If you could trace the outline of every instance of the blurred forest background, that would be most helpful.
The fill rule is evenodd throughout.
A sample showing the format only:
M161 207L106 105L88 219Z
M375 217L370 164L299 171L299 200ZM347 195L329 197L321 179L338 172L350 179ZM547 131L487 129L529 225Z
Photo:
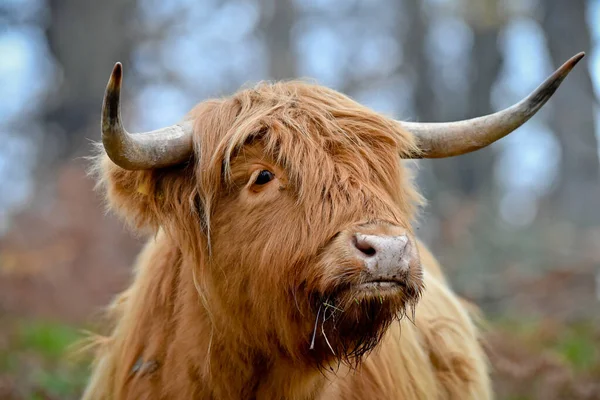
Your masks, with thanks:
M87 374L85 363L64 356L69 344L81 336L80 329L93 327L101 309L128 282L133 260L143 240L134 238L113 216L107 216L86 172L83 157L91 154L91 141L99 141L101 100L113 63L123 61L125 72L123 117L130 131L155 129L178 121L197 101L228 94L257 80L308 77L347 94L370 107L400 119L419 121L448 121L478 116L501 109L525 96L556 68L580 50L588 53L541 112L517 132L486 149L459 158L419 161L419 184L429 202L422 215L418 232L443 263L456 290L483 308L492 325L486 337L499 399L600 399L600 177L598 141L600 130L600 0L120 0L1 0L0 5L0 329L0 399L71 399L79 396Z

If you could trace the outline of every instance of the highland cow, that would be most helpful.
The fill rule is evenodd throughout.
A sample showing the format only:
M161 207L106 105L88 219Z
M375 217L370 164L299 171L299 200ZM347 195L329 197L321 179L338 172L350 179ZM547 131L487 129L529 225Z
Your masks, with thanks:
M263 83L227 98L202 102L178 125L143 134L129 134L120 121L121 64L115 65L105 95L102 118L103 147L94 164L110 207L135 230L153 235L138 258L133 283L110 307L111 334L97 340L97 357L84 399L487 399L492 397L488 368L471 307L451 290L437 261L414 234L415 213L422 202L404 160L455 156L480 149L515 130L538 111L584 54L579 54L568 61L528 97L512 107L490 115L466 121L436 124L400 122L376 113L333 90L299 81Z

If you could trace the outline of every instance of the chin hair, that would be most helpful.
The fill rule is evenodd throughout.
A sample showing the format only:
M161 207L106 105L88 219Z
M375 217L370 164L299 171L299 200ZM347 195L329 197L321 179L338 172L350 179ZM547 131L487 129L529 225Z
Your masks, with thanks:
M401 290L392 294L385 292L380 294L349 289L331 295L321 296L314 306L314 314L315 318L310 347L314 358L321 368L328 364L337 362L338 366L343 363L351 368L357 368L361 362L379 343L390 325L394 322L406 317L414 322L415 308L421 294L421 286L405 287Z

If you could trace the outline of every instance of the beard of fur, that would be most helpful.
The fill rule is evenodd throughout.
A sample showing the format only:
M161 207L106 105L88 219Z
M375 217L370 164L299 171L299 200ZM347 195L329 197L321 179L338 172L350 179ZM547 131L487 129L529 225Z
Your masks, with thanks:
M414 322L415 308L420 298L423 288L422 282L404 286L400 292L390 293L386 291L369 293L351 288L337 291L329 295L320 297L313 306L315 318L314 327L310 347L320 369L324 369L333 362L339 365L344 364L355 370L369 353L375 349L391 324L406 317Z

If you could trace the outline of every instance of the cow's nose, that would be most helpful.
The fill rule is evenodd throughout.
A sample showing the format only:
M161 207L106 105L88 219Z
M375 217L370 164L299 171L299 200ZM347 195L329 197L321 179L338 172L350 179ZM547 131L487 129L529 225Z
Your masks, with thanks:
M408 235L390 236L384 236L355 233L353 243L358 252L358 256L364 260L367 268L373 272L377 271L381 273L394 273L408 268L408 261L404 258L409 240Z

